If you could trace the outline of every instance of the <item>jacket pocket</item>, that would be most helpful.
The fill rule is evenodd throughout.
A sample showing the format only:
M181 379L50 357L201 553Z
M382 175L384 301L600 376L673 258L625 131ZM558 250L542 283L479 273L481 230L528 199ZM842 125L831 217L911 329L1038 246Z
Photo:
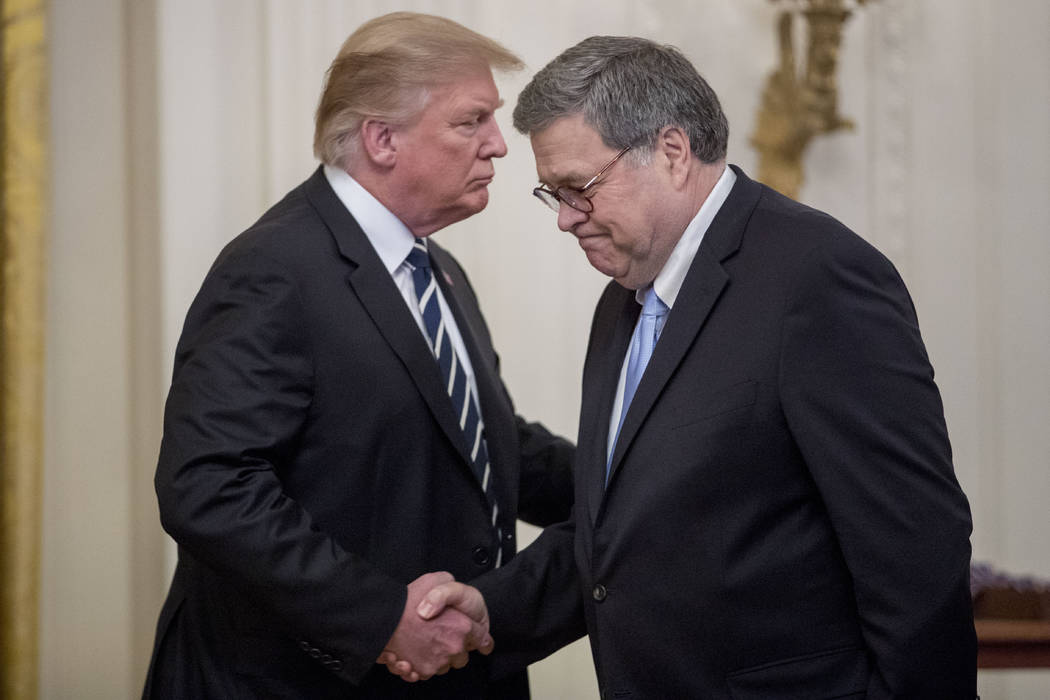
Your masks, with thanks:
M867 655L863 649L852 647L792 657L733 672L726 678L733 700L823 700L861 698L865 697L870 673Z

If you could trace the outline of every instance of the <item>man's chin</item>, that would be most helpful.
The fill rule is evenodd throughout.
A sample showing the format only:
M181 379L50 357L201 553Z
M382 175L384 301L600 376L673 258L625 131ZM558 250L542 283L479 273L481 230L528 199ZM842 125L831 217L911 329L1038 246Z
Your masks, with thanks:
M484 191L474 193L457 201L455 207L447 209L442 212L442 223L434 230L439 230L453 224L466 219L482 211L486 206L488 202L488 193Z
M489 194L486 187L482 187L467 193L460 201L461 208L464 213L463 219L483 211L489 202Z
M611 278L619 284L627 289L635 290L645 285L632 277L630 267L626 271L621 267L617 267L606 257L597 251L587 250L585 254L590 265L604 276Z
M585 254L590 265L599 272L605 276L615 278L615 270L605 255L600 250L584 248Z

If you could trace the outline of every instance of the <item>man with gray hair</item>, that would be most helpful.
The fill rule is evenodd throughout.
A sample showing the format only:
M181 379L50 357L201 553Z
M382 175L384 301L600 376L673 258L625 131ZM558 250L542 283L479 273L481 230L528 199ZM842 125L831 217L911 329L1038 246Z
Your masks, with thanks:
M612 278L596 307L584 369L572 521L549 529L506 568L474 581L489 605L495 642L523 662L545 655L587 629L603 698L870 698L974 698L976 645L968 583L970 511L955 476L941 402L908 292L890 261L835 219L777 194L726 163L728 125L713 91L679 51L639 38L593 37L567 50L538 73L520 95L513 125L531 138L540 184L532 193L556 213L558 228L575 236L592 266ZM429 615L445 605L440 588L425 599Z
M425 622L415 612L422 595L437 583L474 578L513 559L515 519L546 525L570 516L572 444L518 418L500 378L498 360L471 285L455 259L427 237L485 208L495 160L507 152L493 113L502 104L490 70L520 68L520 61L499 44L446 19L398 12L366 23L349 37L331 66L317 112L315 150L323 165L220 253L190 309L176 353L156 480L162 523L179 545L179 563L159 621L145 698L300 698L307 700L366 698L528 698L525 672L495 678L485 657L467 663L471 650L492 651L484 604L463 584L451 584L459 609ZM375 663L389 654L408 661L426 684L410 685Z

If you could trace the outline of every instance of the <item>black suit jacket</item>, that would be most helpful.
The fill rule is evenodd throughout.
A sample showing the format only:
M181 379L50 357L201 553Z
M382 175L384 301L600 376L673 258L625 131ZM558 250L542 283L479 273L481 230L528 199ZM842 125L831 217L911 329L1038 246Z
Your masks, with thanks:
M367 239L319 170L222 251L189 311L177 350L156 482L163 526L179 544L179 563L161 615L145 698L427 698L524 697L528 691L522 674L493 685L488 658L475 658L468 667L424 684L408 685L373 663L402 615L406 584L427 571L444 570L466 581L493 567L498 546L512 557L515 518L543 525L567 518L572 504L571 445L516 417L498 372L498 360L471 286L453 257L431 242L431 258L473 364L506 542L496 542L483 490L470 467L467 447L430 350L390 276Z
M968 584L970 512L953 471L942 406L907 290L889 260L832 218L781 196L737 171L737 183L705 235L625 418L605 487L606 439L617 380L639 309L632 292L611 282L597 305L584 372L574 522L548 530L507 569L478 582L489 602L496 642L530 660L578 634L585 619L603 697L729 699L822 698L974 698L976 646Z

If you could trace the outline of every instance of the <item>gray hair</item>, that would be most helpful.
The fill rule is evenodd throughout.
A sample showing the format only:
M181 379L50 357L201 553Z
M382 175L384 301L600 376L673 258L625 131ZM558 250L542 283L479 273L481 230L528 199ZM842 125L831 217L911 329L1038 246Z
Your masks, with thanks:
M538 72L520 94L513 116L514 128L527 135L543 130L562 117L582 114L586 122L594 127L606 145L618 149L631 145L643 160L652 153L659 131L668 124L682 128L689 137L692 151L703 163L715 163L725 158L728 138L728 123L715 93L684 55L674 47L635 37L593 36L566 50Z

